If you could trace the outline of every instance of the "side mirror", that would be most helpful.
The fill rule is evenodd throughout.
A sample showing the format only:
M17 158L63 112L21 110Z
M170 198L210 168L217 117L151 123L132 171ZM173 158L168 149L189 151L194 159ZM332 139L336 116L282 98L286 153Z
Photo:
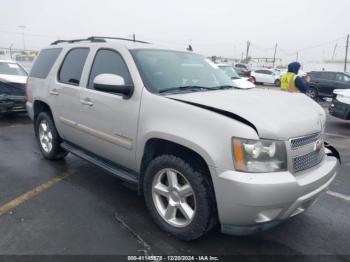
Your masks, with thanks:
M129 85L126 85L124 78L118 75L114 74L100 74L95 77L93 83L94 89L110 93L119 94L123 95L124 98L127 98L131 96L133 90L133 86Z

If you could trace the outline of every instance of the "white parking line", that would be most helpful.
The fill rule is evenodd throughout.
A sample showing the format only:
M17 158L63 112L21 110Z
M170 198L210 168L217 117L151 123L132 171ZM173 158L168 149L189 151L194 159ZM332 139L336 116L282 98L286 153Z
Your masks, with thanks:
M329 195L345 200L349 202L350 202L350 196L349 196L339 193L328 190L327 193Z

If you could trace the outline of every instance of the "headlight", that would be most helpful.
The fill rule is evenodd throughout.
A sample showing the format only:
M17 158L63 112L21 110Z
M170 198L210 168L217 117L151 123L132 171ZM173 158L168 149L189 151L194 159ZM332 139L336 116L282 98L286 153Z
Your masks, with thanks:
M284 141L262 140L255 140L236 138L232 138L232 150L235 169L238 171L245 172L259 173L272 172L285 171L287 168L287 160L286 147Z

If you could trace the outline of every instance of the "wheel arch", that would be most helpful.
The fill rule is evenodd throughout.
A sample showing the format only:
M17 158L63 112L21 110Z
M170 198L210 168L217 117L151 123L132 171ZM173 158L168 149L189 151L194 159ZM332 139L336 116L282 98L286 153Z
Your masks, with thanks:
M209 167L211 162L208 160L208 156L204 157L202 153L198 153L197 150L192 149L187 146L182 144L177 141L161 138L152 137L154 138L150 138L145 142L139 170L140 177L139 178L139 193L141 194L143 189L144 175L148 165L152 160L158 156L167 154L172 155L179 157L188 162L197 170L208 176L212 187L214 189L210 171Z
M49 113L53 120L53 117L51 109L49 105L45 102L41 100L35 100L33 104L34 117L34 121L35 123L36 119L40 112L45 112Z

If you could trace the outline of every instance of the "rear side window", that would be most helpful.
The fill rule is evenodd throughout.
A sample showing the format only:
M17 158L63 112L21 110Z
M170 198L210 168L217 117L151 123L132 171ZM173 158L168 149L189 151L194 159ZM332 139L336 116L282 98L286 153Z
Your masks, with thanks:
M127 67L123 59L120 54L115 51L107 49L102 49L97 52L91 70L89 78L88 87L89 89L93 89L93 81L95 77L101 74L115 74L120 76L124 78L126 85L131 85L131 78Z
M59 72L58 79L60 82L72 85L79 85L84 66L89 52L89 48L74 48L69 51L66 56L61 66L61 68Z
M32 77L44 79L47 77L55 62L62 50L61 48L56 48L52 49L45 49L41 51L34 64L30 72L30 77Z

